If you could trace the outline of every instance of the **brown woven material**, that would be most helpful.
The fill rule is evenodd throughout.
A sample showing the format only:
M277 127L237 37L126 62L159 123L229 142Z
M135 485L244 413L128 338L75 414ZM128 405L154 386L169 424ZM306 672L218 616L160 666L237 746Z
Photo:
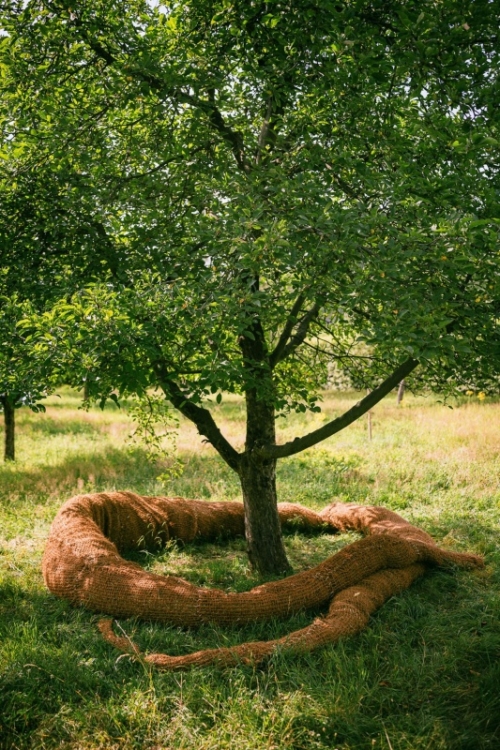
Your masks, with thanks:
M144 658L160 668L173 669L216 662L226 664L263 659L277 648L303 652L331 642L364 628L372 612L391 596L405 588L430 565L456 565L469 568L483 565L480 557L439 549L429 535L387 509L349 504L332 504L319 513L291 504L278 506L282 523L304 528L323 526L332 530L356 530L366 535L315 567L285 579L264 584L244 593L228 593L215 589L199 588L178 577L152 574L120 556L124 551L141 548L160 548L168 539L175 538L186 541L244 534L244 507L238 503L191 501L178 498L141 497L131 493L102 493L75 497L65 503L53 523L43 559L43 573L46 584L53 593L95 611L121 617L135 616L185 626L195 626L205 622L227 625L283 616L330 602L327 617L317 619L308 627L275 641L243 644L234 648L210 650L177 658L155 653ZM101 631L110 642L125 651L138 652L128 639L114 635L109 619L100 623Z

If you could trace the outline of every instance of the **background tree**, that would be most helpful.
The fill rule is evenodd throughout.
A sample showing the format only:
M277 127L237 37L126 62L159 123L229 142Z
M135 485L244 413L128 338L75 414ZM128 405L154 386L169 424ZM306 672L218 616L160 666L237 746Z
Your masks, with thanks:
M180 2L154 7L144 2L84 3L34 0L10 5L3 43L8 138L23 141L32 174L39 164L56 173L74 207L86 204L115 263L90 276L82 290L48 308L40 323L46 346L61 352L75 382L90 368L100 376L91 386L103 396L114 388L137 392L159 385L171 403L193 422L240 478L246 510L246 530L251 560L263 573L287 570L276 510L276 461L316 444L361 416L418 366L431 386L439 388L470 380L493 383L498 372L499 341L498 204L498 7L490 2L347 3L319 2ZM276 441L275 417L289 410L317 409L317 400L331 359L372 391L352 410L311 433L279 446ZM247 410L245 448L238 452L221 433L207 407L206 397L221 398L224 390L244 394ZM68 255L78 268L89 253L72 244ZM73 233L86 222L77 211L70 218Z
M49 379L45 373L41 371L39 361L35 364L33 356L34 342L23 324L32 314L32 307L27 303L22 303L15 295L10 298L0 295L0 408L3 413L4 431L4 460L9 461L15 460L15 409L27 404L33 411L45 411L41 401L49 391Z
M15 460L15 408L25 405L36 411L45 410L41 401L62 377L61 365L52 351L42 352L34 325L38 314L59 299L67 299L74 290L106 274L118 279L119 274L113 249L89 202L82 193L68 188L68 181L42 159L35 161L30 153L30 143L22 129L18 129L11 106L15 100L5 88L5 97L0 98L0 125L3 137L0 165L0 405L4 418L6 460ZM8 63L3 63L4 80L8 79Z

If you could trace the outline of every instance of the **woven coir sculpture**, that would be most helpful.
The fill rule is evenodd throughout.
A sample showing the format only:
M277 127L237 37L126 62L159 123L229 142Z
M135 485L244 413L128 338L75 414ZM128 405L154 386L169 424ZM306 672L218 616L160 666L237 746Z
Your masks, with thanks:
M333 531L351 529L364 533L365 537L349 545L314 568L278 581L264 584L244 593L226 593L220 590L199 588L178 577L155 575L120 557L125 550L157 549L173 538L186 541L244 534L244 505L237 503L191 501L179 498L141 497L128 492L76 496L64 504L53 523L43 558L43 573L46 584L52 593L94 611L121 617L133 616L185 626L194 626L207 622L229 625L282 616L330 602L328 614L305 628L276 641L246 643L236 647L203 651L179 657L151 653L145 660L161 668L174 669L217 662L225 664L260 660L277 648L304 652L359 631L367 624L370 615L390 597L406 588L430 565L457 565L468 568L482 566L481 557L439 549L428 534L408 523L398 515L382 508L346 504L332 504L319 513L288 503L278 505L282 524L304 529L322 526ZM104 620L98 625L106 639L122 650L139 652L128 639L116 637L110 620Z

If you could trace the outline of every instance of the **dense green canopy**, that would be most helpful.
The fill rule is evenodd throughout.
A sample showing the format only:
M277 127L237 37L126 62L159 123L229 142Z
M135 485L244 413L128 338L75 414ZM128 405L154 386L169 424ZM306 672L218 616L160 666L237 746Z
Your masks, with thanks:
M5 241L1 243L7 284L45 298L48 286L72 290L98 280L107 286L85 291L83 305L118 306L131 322L137 384L150 380L151 347L168 359L169 368L199 396L209 390L241 390L251 373L242 360L237 336L251 337L253 326L261 324L271 351L288 322L309 322L308 341L298 349L289 338L286 358L278 346L275 385L278 401L307 404L325 378L324 353L355 372L368 363L382 373L410 354L429 368L428 378L489 376L493 344L497 353L498 275L498 8L491 2L346 3L226 2L173 3L166 6L137 2L100 3L12 2L3 39ZM138 385L112 361L117 386Z

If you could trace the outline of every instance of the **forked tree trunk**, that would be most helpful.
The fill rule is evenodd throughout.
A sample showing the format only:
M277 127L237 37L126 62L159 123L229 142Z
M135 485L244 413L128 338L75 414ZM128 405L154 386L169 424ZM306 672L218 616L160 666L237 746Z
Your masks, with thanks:
M276 477L276 459L259 459L252 450L259 445L275 444L275 415L273 405L258 399L254 390L246 392L247 420L246 452L241 456L240 466L238 471L242 488L245 511L245 529L249 558L252 565L261 575L288 573L292 571L284 548L277 506Z
M159 383L173 406L196 425L200 434L205 436L226 462L239 476L242 487L246 519L245 524L249 556L253 566L263 575L285 573L291 570L284 549L277 507L276 478L276 460L293 455L306 449L339 432L364 414L395 388L400 381L418 366L418 361L410 358L400 365L378 386L363 399L342 415L302 437L280 445L276 445L272 366L279 359L267 356L262 328L257 320L252 325L252 338L243 337L239 340L248 376L246 389L247 427L245 451L239 454L220 431L209 410L192 402L170 375L168 363L160 359L153 363L155 368Z
M3 409L4 419L4 430L5 434L4 439L4 461L15 461L15 408L14 401L8 394L4 394L0 398Z

